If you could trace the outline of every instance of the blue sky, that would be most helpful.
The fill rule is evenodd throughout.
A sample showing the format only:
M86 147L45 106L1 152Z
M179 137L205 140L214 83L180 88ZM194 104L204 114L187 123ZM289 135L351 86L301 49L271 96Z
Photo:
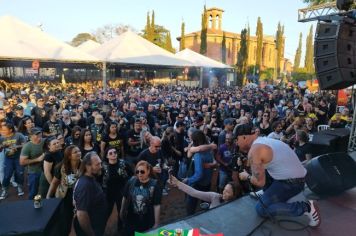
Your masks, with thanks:
M223 20L222 26L224 30L232 32L241 32L241 29L249 22L251 29L251 33L255 34L256 28L257 17L261 16L265 34L274 35L279 21L285 25L286 47L285 52L285 56L293 61L296 49L298 45L299 33L303 32L303 53L304 51L306 34L309 31L310 23L301 23L297 22L297 9L306 7L302 0L251 0L247 1L237 0L178 0L176 1L164 0L57 0L0 0L0 16L7 15L12 15L29 24L34 25L43 24L44 31L64 41L69 41L79 33L84 32L92 32L97 28L106 24L113 23L129 24L139 31L145 27L147 11L154 10L156 24L162 25L171 31L174 46L177 47L179 43L174 39L180 35L180 27L183 18L185 22L187 33L200 30L201 24L201 13L205 2L208 7L218 7L225 10L222 20Z

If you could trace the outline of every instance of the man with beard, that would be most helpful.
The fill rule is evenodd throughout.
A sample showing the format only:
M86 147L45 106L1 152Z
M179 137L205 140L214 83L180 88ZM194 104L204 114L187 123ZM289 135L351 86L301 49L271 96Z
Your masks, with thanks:
M99 183L97 182L96 177L101 176L101 160L96 152L88 152L83 159L80 168L82 175L78 180L74 188L73 196L75 209L76 212L74 220L74 227L77 235L91 235L100 236L104 234L106 223L106 210L107 212L105 195Z

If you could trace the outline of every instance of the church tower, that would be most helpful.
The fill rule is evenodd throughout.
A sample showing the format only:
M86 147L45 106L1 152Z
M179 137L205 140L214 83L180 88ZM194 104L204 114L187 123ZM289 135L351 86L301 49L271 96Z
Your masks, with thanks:
M222 17L224 10L221 10L223 9L213 7L206 10L207 18L207 23L208 29L210 29L215 30L222 31Z

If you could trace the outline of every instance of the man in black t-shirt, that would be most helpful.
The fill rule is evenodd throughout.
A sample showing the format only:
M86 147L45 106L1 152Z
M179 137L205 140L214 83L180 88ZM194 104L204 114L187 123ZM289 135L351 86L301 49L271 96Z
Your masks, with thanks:
M139 156L139 161L143 160L148 162L152 167L152 169L153 173L158 180L161 187L164 187L165 184L168 179L168 168L166 160L161 151L161 141L159 137L153 136L150 140L150 144L149 148L146 149L141 152ZM164 190L164 195L168 194L166 190Z
M142 150L141 140L141 136L142 124L140 119L135 119L134 128L134 129L128 131L127 136L128 140L126 149L128 154L129 156L127 161L131 164L131 165L136 163L138 159L138 156Z
M107 209L105 195L100 185L95 178L101 174L101 161L99 156L94 152L90 152L84 156L81 165L81 170L84 165L84 174L80 177L75 186L73 194L74 204L76 212L74 222L74 227L77 235L92 235L99 236L104 235L104 230L105 232Z

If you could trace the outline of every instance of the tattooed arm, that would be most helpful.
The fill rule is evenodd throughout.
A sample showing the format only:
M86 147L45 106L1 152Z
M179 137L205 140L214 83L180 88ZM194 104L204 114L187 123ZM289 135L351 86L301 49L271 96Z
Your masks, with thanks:
M271 161L273 157L273 153L271 149L267 146L262 144L256 144L251 147L251 148L248 155L249 157L249 163L251 167L252 176L245 171L239 174L241 180L246 180L250 181L250 183L258 187L264 187L266 178L265 173L265 168L264 166Z

